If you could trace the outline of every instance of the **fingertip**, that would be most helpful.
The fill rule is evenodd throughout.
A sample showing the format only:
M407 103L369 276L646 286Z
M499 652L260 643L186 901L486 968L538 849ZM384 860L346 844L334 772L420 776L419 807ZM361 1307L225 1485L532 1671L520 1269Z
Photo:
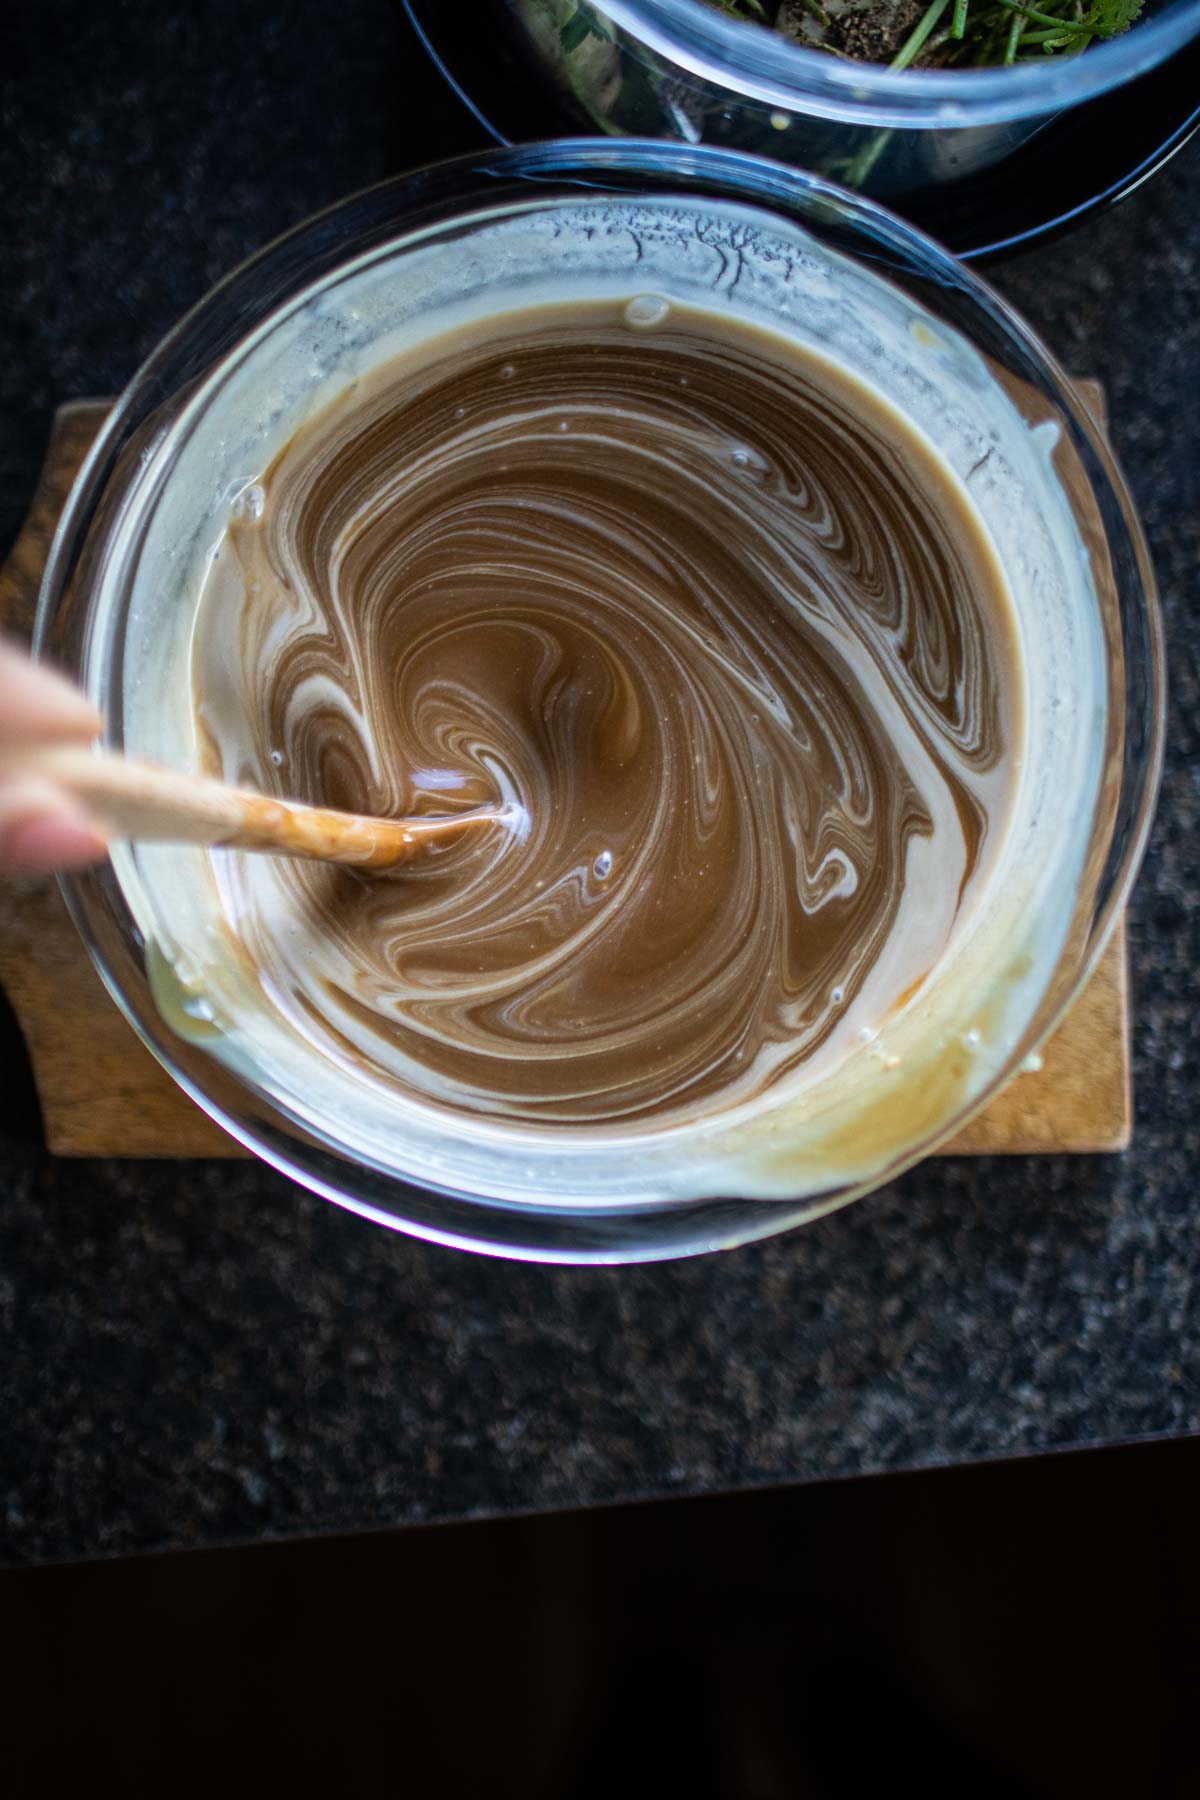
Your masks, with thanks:
M0 742L14 744L54 741L63 737L85 742L103 733L103 719L99 710L75 684L46 663L35 662L9 641L0 639L0 692L4 698L0 716Z
M102 859L107 854L107 844L102 834L84 818L60 811L32 814L10 822L0 833L0 866L29 873L46 873L79 869Z

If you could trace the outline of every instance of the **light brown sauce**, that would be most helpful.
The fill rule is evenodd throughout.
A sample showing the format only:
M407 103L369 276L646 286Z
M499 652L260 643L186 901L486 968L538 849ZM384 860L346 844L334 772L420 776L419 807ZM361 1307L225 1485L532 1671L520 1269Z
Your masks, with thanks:
M935 967L981 886L1003 833L1023 729L1023 685L1008 593L969 502L922 440L860 385L767 332L677 305L648 330L610 302L514 315L378 369L299 432L262 478L261 513L232 525L199 612L194 673L197 712L211 768L286 796L366 812L444 811L501 798L522 808L527 829L480 834L391 877L233 856L214 864L225 912L259 979L304 1034L414 1096L444 1106L552 1127L670 1123L751 1101L905 1004Z

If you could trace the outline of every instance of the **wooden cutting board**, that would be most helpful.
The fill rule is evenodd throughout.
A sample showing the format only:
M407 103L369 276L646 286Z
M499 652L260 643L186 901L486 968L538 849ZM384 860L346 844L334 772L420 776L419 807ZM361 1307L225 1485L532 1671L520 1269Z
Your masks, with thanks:
M0 875L0 978L28 1044L41 1104L47 1145L56 1154L79 1156L229 1156L246 1154L177 1087L136 1037L103 988L65 910L57 885L53 880ZM1043 1052L1040 1069L1017 1076L983 1113L945 1147L943 1154L1119 1151L1129 1145L1131 1129L1126 938L1123 919L1094 977ZM31 632L40 582L55 525L81 462L109 410L110 402L76 402L58 409L46 461L28 518L0 577L0 628L21 639ZM1103 401L1094 383L1079 384L1099 417Z

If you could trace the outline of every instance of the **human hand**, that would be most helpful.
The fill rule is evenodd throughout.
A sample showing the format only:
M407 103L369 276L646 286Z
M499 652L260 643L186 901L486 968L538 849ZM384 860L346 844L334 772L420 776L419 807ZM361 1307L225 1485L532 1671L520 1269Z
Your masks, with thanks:
M5 769L5 759L13 753L45 743L85 743L102 731L102 718L85 696L65 679L33 661L12 644L0 641L0 869L36 871L65 870L85 865L105 855L105 837L76 802L45 777Z

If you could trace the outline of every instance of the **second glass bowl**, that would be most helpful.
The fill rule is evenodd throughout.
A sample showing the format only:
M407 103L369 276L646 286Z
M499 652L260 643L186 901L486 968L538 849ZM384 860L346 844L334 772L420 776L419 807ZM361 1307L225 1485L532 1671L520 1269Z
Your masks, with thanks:
M1010 67L901 71L831 57L699 0L477 0L468 14L444 0L404 0L407 11L442 71L485 125L506 143L580 130L612 136L650 136L743 149L796 165L893 204L962 254L982 255L1045 229L1133 186L1175 151L1200 119L1197 83L1200 0L1159 0L1127 32L1076 55L1033 56Z

